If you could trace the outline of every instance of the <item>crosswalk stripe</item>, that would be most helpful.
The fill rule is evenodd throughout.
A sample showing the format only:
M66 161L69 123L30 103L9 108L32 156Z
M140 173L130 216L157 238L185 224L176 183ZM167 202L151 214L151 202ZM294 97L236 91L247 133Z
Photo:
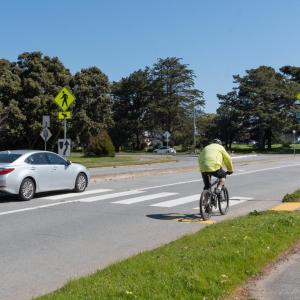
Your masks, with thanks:
M235 196L234 197L230 197L230 200L243 200L248 201L249 200L253 200L253 198L251 197Z
M230 198L229 203L229 208L232 206L241 204L242 203L248 201L246 200L231 200ZM199 210L199 207L194 207L196 208L192 208L195 210Z
M188 203L193 202L199 200L199 194L195 194L197 195L193 195L180 198L175 199L168 201L161 202L159 203L153 204L150 206L161 207L172 207Z
M57 200L69 198L76 197L76 196L81 197L86 195L90 195L100 193L108 192L113 191L110 189L98 189L94 190L91 190L80 193L69 193L63 194L47 197L43 197L40 199L51 200Z
M151 200L164 197L172 196L177 194L179 193L173 193L163 192L161 193L153 194L149 195L132 198L124 200L112 202L112 203L119 204L131 204L145 201L150 200Z
M107 194L104 195L91 197L87 198L79 199L79 202L92 202L104 200L114 198L137 194L144 193L144 191L138 190L133 190L129 191L115 193Z

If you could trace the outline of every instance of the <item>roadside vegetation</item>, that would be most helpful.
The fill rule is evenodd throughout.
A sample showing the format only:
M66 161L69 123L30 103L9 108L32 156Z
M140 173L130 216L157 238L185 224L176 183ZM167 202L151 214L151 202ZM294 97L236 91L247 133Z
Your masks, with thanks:
M176 157L169 155L149 155L137 154L133 155L131 154L127 154L117 155L113 157L91 156L86 156L80 153L72 153L72 156L68 157L68 159L75 163L79 163L84 165L89 168L101 167L122 166L139 165L146 164L161 163L172 162L176 162Z
M286 194L283 198L282 202L300 202L300 189L297 189L297 190L290 194Z
M212 225L194 234L187 236L151 251L144 252L121 262L112 265L92 275L71 281L61 289L39 298L39 300L102 299L220 299L229 295L241 284L264 268L270 262L276 258L300 239L300 212L275 212L271 211L260 213L255 211L246 216Z

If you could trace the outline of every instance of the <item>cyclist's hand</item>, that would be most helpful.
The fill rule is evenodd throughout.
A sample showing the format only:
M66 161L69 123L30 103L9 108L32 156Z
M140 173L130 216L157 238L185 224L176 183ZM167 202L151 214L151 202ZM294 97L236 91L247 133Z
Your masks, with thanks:
M233 174L233 171L230 172L230 171L225 172L229 175Z

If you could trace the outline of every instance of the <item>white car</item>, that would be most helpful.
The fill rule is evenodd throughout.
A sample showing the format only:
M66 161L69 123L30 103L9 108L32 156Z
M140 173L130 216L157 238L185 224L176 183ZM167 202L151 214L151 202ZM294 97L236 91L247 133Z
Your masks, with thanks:
M165 147L161 147L157 149L153 150L153 153L162 154L168 154L166 153L176 154L176 150L174 148L163 146Z
M76 192L83 192L86 188L90 179L90 175L87 169L83 165L72 163L55 153L46 151L24 150L16 150L12 151L0 151L0 192L19 195L20 200L29 200L33 198L35 193L59 190L73 190Z

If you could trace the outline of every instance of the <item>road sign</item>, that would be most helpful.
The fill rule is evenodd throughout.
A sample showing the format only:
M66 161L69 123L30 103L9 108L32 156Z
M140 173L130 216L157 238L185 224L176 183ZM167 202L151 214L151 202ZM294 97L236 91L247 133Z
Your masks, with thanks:
M162 135L168 140L170 138L171 134L167 131Z
M69 111L60 112L62 111L58 112L58 119L61 120L67 119L71 119L71 112Z
M296 99L300 100L300 92L297 92L296 95Z
M66 111L74 101L75 99L74 95L65 87L63 88L62 88L55 98L54 101L63 111Z
M43 124L43 128L49 128L50 126L50 116L48 115L44 115L43 118L43 122L42 120Z
M52 135L52 134L48 128L43 128L40 134L40 135L43 139L46 143L50 138Z
M70 156L71 152L71 139L59 139L58 142L58 154L62 156Z

